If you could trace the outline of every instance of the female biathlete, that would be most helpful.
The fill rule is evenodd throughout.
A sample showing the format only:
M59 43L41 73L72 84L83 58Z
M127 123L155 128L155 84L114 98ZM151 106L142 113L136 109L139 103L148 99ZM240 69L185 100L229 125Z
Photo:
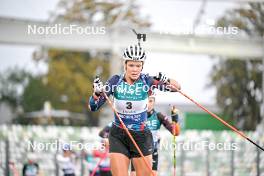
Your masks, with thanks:
M93 84L94 92L89 101L89 108L93 111L97 110L105 103L106 98L102 92L104 91L108 97L112 94L114 107L137 144L150 166L152 166L153 140L152 135L146 124L147 118L147 110L148 96L153 88L157 88L163 91L177 91L180 87L179 83L172 79L167 78L164 74L159 73L154 77L142 73L141 74L146 56L145 51L138 45L132 45L125 49L123 56L125 73L122 75L114 75L103 85L102 81L98 78L95 79ZM147 176L151 174L143 159L130 139L120 122L116 114L109 135L110 151L110 157L111 171L114 176L128 176L128 171L130 160L131 158L137 174L137 176Z

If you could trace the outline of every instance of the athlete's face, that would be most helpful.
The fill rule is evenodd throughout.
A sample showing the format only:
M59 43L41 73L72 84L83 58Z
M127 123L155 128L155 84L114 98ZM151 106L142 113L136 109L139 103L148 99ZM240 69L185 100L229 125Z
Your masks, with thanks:
M149 112L154 108L155 100L154 98L150 97L148 101L148 112Z
M138 79L143 68L143 62L135 61L127 61L125 64L126 78L131 80L133 81Z

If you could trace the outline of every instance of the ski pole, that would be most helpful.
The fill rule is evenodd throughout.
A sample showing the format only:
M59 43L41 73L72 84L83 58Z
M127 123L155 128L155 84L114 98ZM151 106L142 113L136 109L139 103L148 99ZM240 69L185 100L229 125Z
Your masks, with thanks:
M178 92L185 97L191 101L204 111L209 114L213 117L219 121L227 127L234 131L236 133L243 138L247 140L254 145L263 151L264 151L264 148L259 145L248 137L242 132L237 129L233 126L228 123L215 114L208 110L203 106L197 102L189 96L180 90L178 89L174 86L173 86L177 91Z

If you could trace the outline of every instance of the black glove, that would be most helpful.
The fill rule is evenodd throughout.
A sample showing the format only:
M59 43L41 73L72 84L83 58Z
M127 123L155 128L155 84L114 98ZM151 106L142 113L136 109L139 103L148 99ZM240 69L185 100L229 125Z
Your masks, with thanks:
M163 73L162 72L158 72L156 76L154 76L154 80L155 79L164 83L170 82L169 78Z

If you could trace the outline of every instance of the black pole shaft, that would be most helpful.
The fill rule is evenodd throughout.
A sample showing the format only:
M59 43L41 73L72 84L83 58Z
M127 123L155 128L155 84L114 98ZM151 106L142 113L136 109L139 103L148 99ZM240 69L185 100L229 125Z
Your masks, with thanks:
M250 139L248 137L247 140L256 146L263 151L264 151L264 148L259 145Z
M5 175L8 176L10 175L9 160L10 156L9 149L9 142L8 137L5 142L6 146L5 144L6 147L5 148L6 153L5 151L6 155L6 161L5 166L6 164L5 169Z

